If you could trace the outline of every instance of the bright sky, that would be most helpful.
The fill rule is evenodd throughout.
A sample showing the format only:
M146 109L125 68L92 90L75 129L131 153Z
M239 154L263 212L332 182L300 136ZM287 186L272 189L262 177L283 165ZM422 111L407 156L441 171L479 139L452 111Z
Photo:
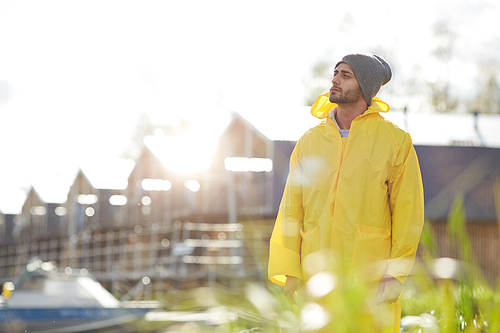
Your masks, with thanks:
M422 77L436 75L434 71L426 71L432 41L430 27L438 18L448 20L458 35L457 53L470 62L455 62L457 81L470 80L464 89L469 89L472 81L471 59L478 59L498 50L500 30L497 20L500 14L496 0L464 1L449 0L397 1L352 1L310 0L306 1L238 0L149 1L101 0L0 0L0 194L0 211L9 212L8 202L21 197L31 184L69 184L77 166L85 162L102 160L119 156L129 144L138 119L144 113L161 122L176 122L181 117L198 119L209 126L223 110L265 115L271 106L285 117L287 107L301 105L304 94L302 79L316 61L323 58L338 60L345 53L355 51L387 52L383 56L393 61L393 67L401 69L393 80L404 80L405 74L420 65Z

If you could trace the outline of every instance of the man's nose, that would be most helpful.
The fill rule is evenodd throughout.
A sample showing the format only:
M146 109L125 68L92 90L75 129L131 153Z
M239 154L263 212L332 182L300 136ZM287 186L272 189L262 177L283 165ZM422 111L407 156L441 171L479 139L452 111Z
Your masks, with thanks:
M338 76L339 75L334 75L332 79L332 84L337 85L339 85Z

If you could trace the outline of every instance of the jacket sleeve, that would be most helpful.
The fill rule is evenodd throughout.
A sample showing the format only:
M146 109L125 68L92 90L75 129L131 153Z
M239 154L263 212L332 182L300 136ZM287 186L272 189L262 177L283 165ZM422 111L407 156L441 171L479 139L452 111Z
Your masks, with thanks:
M414 263L417 249L424 221L424 200L422 180L418 159L409 135L406 133L404 139L400 147L396 164L392 173L389 185L390 206L392 215L392 240L391 259L389 260L387 273L403 283L408 275Z
M300 257L301 241L300 231L303 226L302 184L302 171L299 154L299 141L291 155L290 162L290 171L286 183L282 199L270 242L270 246L268 272L268 276L271 281L280 285L285 285L286 281L286 276L293 276L302 279L301 256Z

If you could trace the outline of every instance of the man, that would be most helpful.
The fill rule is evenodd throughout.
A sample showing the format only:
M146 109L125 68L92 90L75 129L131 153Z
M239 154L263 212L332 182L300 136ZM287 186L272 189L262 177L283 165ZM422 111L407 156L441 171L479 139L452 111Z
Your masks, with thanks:
M423 190L419 165L410 135L383 118L380 114L389 110L389 105L374 96L391 78L392 70L388 63L378 55L358 53L346 55L335 67L330 92L319 97L311 109L312 115L325 120L305 133L297 143L290 159L290 170L270 244L269 273L270 280L285 287L285 295L293 304L297 290L317 273L328 270L350 281L357 281L367 286L366 307L374 322L375 327L382 331L399 332L401 286L413 265L424 219ZM379 316L382 311L386 316ZM378 318L386 318L381 322Z

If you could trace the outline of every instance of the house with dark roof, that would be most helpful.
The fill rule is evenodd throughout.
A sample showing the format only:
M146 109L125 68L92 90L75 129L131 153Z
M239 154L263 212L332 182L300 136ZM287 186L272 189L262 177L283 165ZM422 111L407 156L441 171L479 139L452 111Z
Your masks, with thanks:
M99 230L117 228L126 224L126 209L127 199L124 192L127 187L127 179L135 163L131 160L125 159L113 159L91 164L86 164L79 169L69 190L65 207L67 211L65 215L65 225L62 229L63 235L69 237L85 229L94 230Z
M205 129L204 133L200 134L201 129L195 128L195 136L188 133L183 136L149 136L144 138L144 148L129 178L127 193L129 200L129 215L135 219L131 223L145 223L149 220L160 221L164 220L187 219L199 222L234 222L257 216L269 216L275 213L276 200L273 194L274 175L280 170L275 170L273 165L274 143L238 114L234 113L227 121L217 128Z
M29 242L35 239L40 239L53 237L58 235L58 231L61 225L61 212L59 208L63 202L60 200L48 197L44 197L41 193L32 186L28 192L19 216L19 223L16 224L13 230L13 237L19 242Z
M188 281L188 276L198 276L210 263L235 268L239 277L260 274L245 242L242 238L243 225L247 221L273 219L280 199L274 193L276 179L284 179L276 176L286 173L287 163L278 164L278 170L273 163L276 150L273 142L237 113L233 113L215 126L200 126L181 136L156 135L145 137L143 149L129 177L127 190L129 227L149 233L151 226L162 235L164 248L157 263L162 263L171 278L181 277L184 282ZM153 232L152 237L161 237ZM233 270L225 270L229 275ZM160 230L169 230L165 234Z

